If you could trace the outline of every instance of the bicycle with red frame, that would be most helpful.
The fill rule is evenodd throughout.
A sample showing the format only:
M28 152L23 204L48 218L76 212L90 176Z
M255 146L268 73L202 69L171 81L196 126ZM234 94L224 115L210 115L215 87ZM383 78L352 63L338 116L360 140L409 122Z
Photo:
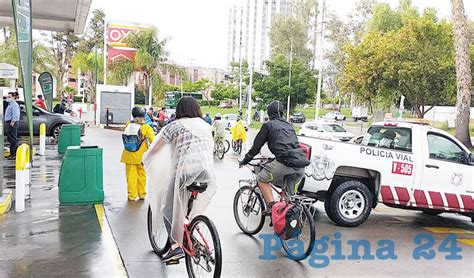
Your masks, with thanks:
M186 267L189 277L220 277L222 268L222 254L220 240L214 223L207 217L203 215L198 215L192 219L191 223L185 223L182 247L185 254L185 259ZM157 255L161 256L170 250L171 244L166 227L163 225L157 229L153 234L152 219L153 219L151 207L149 205L147 221L149 240L154 251ZM192 192L188 201L188 207L186 217L187 222L189 222L189 216L192 209L193 202L198 196L198 194L204 192L207 188L207 183L194 182L186 188Z
M287 176L284 181L281 187L270 183L271 187L279 196L280 202L285 202L288 207L297 206L300 212L297 223L300 229L300 233L290 238L278 234L275 228L275 233L279 238L284 249L288 257L294 260L303 260L309 256L314 246L315 234L315 226L313 216L308 208L308 204L315 202L307 197L298 194L300 182L296 181L291 177ZM269 158L254 158L252 163L247 164L253 175L253 179L243 180L239 180L239 188L234 197L233 210L236 223L243 232L248 235L254 235L262 230L265 220L265 216L262 212L267 208L257 182L257 175L265 166L273 160ZM275 212L275 204L271 213ZM276 223L271 223L271 227Z

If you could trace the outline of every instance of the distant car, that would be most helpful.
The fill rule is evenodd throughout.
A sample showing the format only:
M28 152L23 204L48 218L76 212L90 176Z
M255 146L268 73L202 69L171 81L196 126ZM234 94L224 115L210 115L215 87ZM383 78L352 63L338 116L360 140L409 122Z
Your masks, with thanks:
M357 136L351 139L349 142L355 144L361 144L363 140L365 135L361 135Z
M304 136L316 138L332 140L341 141L348 141L355 137L353 133L349 132L342 127L336 123L326 122L304 122L299 131L299 135Z
M330 111L332 112L328 112L324 117L326 119L331 120L342 121L346 120L346 118L341 112L337 111Z
M305 115L303 113L299 112L295 112L291 114L290 118L290 122L295 123L304 123L306 120Z
M81 126L81 136L84 136L85 132L85 125L83 121L79 119L69 116L61 114L52 113L37 106L33 105L33 132L34 136L39 136L39 127L41 123L46 123L46 136L51 136L57 139L63 124L76 124ZM20 120L19 124L18 135L23 136L28 136L29 134L26 113L25 105L23 101L17 101L20 107ZM3 104L5 110L8 104L5 100Z
M231 103L222 103L217 107L222 108L233 108L233 104Z
M235 125L239 116L238 114L224 114L223 117L223 119L226 123L226 129L230 130L231 127ZM242 120L243 123L246 130L248 130L248 123L244 120Z

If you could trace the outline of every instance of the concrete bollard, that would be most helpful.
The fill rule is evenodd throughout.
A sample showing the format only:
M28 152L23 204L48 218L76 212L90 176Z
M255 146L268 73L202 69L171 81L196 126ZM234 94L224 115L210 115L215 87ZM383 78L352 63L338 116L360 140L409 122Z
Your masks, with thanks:
M40 126L40 145L39 154L40 156L44 156L45 155L46 139L46 125L43 123L41 123Z
M29 175L30 153L29 147L27 144L23 144L18 147L16 155L16 176L15 199L15 212L21 212L25 211L25 201L27 194L29 195L30 176Z

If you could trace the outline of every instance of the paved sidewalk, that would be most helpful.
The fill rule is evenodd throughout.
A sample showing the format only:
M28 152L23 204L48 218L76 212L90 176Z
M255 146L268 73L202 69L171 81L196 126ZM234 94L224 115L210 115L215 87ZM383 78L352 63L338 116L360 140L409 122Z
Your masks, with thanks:
M97 277L112 276L117 277L119 267L114 260L113 253L115 245L111 246L101 228L96 211L93 205L63 207L59 206L57 187L62 156L58 155L56 145L48 145L45 157L35 156L32 178L31 199L26 202L26 211L21 213L16 213L13 206L12 211L6 214L0 215L0 277ZM15 161L7 161L4 170L4 187L15 189Z

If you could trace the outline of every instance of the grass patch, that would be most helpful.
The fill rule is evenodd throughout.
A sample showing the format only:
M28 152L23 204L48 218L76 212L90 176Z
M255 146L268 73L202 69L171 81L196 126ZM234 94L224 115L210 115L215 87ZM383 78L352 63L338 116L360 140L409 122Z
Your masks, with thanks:
M450 128L447 121L443 122L435 122L432 124L433 126L434 127L445 131L449 133L454 136L455 134L455 128ZM470 137L474 137L474 121L472 120L471 120L469 125L469 129Z
M256 122L255 121L251 123L249 127L249 128L258 129L258 130L261 129L261 128L263 124L264 123Z
M210 107L206 105L207 106L201 106L201 111L202 109L203 114L210 113L211 116L214 117L216 113L221 113L222 115L227 114L238 114L238 106L231 108L220 108L216 106L212 106ZM241 110L243 111L243 115L245 115L247 110L248 109L244 108Z
M315 110L314 106L311 106L307 108L299 107L295 108L295 112L300 112L304 114L308 122L315 119ZM351 112L352 113L350 108L343 108L342 107L341 112L346 118L351 118L352 116ZM323 116L327 114L328 112L333 111L324 108L320 108L319 112L319 116Z

